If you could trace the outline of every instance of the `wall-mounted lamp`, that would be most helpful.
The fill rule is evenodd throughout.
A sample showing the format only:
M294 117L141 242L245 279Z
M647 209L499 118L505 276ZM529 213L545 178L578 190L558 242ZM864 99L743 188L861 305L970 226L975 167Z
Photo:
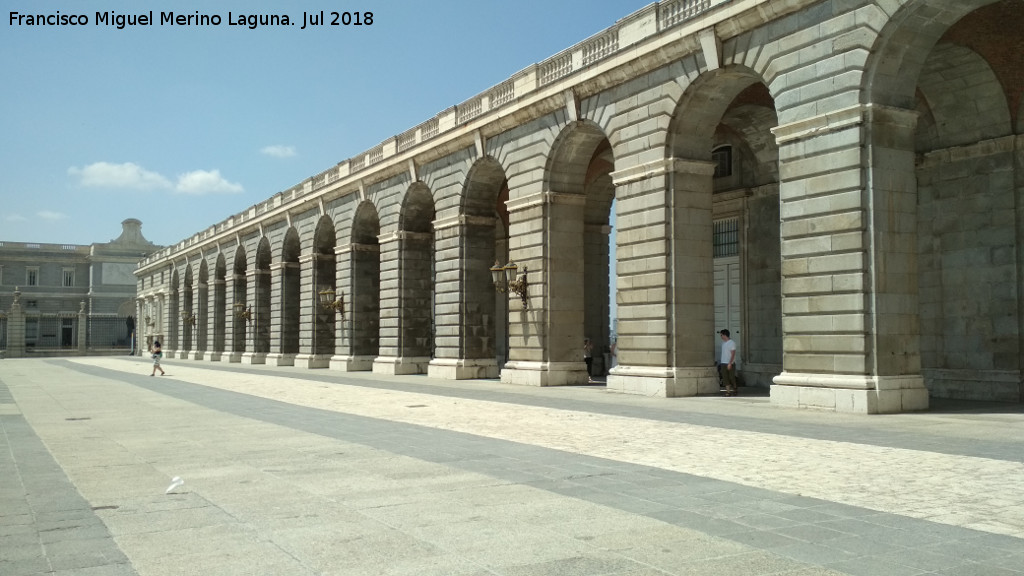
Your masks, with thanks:
M145 322L146 326L153 327L155 324L153 320L150 316L146 316L145 318Z
M183 322L192 326L196 326L197 316L196 314L192 312L187 312L184 308L181 312L181 318Z
M345 321L344 298L344 292L338 292L336 297L336 293L333 289L328 287L318 292L320 303L325 310L339 313L343 322Z
M517 273L518 267L515 263L511 261L503 267L497 260L494 266L490 268L494 285L497 292L504 293L507 291L519 295L521 298L524 310L528 308L528 286L527 275L528 269L525 265L521 272Z
M239 302L234 304L235 317L246 320L247 323L251 324L253 315L252 314L252 306L244 303Z

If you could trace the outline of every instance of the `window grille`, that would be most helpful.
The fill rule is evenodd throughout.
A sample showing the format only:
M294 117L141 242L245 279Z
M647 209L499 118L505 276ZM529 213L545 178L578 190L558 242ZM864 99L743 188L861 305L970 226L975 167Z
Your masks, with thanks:
M713 257L721 257L736 256L739 252L739 218L716 221L713 225Z
M28 268L26 272L26 285L31 286L37 286L39 278L39 272L38 268Z
M63 287L73 287L75 284L75 274L74 269L63 269Z

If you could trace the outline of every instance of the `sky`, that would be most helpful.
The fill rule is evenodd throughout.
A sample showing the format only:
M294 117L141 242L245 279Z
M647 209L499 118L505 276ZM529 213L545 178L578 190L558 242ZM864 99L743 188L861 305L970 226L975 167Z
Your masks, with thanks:
M382 142L499 83L518 72L610 26L649 1L572 0L499 2L490 0L419 1L388 0L274 2L258 1L4 0L0 34L0 241L76 244L110 241L120 235L122 219L139 218L145 238L161 246L175 243ZM303 13L345 12L372 12L372 25L302 27ZM87 26L32 26L10 14L87 15ZM295 25L250 28L228 24L229 11L236 22L241 14L287 14ZM96 25L96 12L124 15L148 14L151 9L158 22L148 26ZM185 15L220 15L221 26L159 25L161 11Z

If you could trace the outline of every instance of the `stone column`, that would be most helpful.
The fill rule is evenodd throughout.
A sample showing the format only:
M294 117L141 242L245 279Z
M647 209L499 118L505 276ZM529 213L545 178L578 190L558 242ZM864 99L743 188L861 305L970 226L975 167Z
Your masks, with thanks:
M507 203L510 219L510 259L518 265L518 273L526 272L528 299L525 308L519 295L509 294L510 360L501 372L502 382L541 386L580 384L588 382L582 354L584 335L584 250L584 231L583 208L586 198L581 194L562 194L548 191L537 195L523 197Z
M928 408L928 395L920 370L920 336L918 312L916 190L914 142L916 112L869 105L858 106L775 128L780 152L783 321L783 373L775 377L771 392L772 404L863 413L888 413ZM830 171L822 176L821 166L828 166Z
M263 292L269 289L262 283L269 271L259 269L247 271L248 289L248 300L247 305L252 304L252 321L247 325L248 337L244 353L241 354L241 362L248 364L265 364L270 346L261 344L261 339L268 343L271 339L270 335L271 325L271 306L269 299L265 299Z
M267 364L278 366L295 366L296 352L283 352L284 338L284 330L298 329L298 327L287 326L286 307L297 303L287 301L285 293L286 289L286 276L289 270L300 265L294 262L280 262L271 265L270 269L271 279L271 317L270 340L270 352L266 357Z
M20 302L21 293L17 286L13 293L13 301L8 318L7 325L8 334L7 341L8 346L7 353L7 358L21 358L25 356L25 317L24 310Z
M425 374L431 359L427 343L429 339L429 316L424 318L424 299L429 299L429 279L423 280L424 266L429 267L429 262L424 262L416 256L421 251L409 249L418 244L429 243L432 237L430 233L399 231L395 233L380 236L381 258L381 339L380 354L373 362L373 372L384 374Z
M209 294L206 278L199 280L198 278L193 285L193 307L190 313L194 314L195 323L192 327L193 341L193 349L190 355L191 359L198 360L203 360L208 345L207 334L207 328L209 324L208 306Z
M618 366L609 372L608 388L619 392L668 397L717 393L719 388L713 365L715 343L712 250L712 185L713 164L703 161L672 158L612 173L617 199L617 240Z
M244 347L245 341L245 328L246 320L238 315L241 311L235 309L235 304L247 304L236 298L239 282L244 286L245 279L243 275L228 274L225 280L225 310L226 316L224 342L224 352L220 358L220 362L241 362L241 351L236 349L236 343ZM236 338L236 334L240 330L240 338Z
M379 313L374 313L372 318L368 317L370 305L379 301L378 279L366 277L357 277L356 271L357 263L360 259L372 260L379 259L380 250L378 245L350 244L335 248L336 260L336 291L346 293L345 317L343 321L340 313L335 319L336 351L330 362L330 369L345 371L371 371L376 354L368 354L364 347L371 347L364 340L376 341L379 336Z
M80 309L77 316L78 322L78 327L77 350L80 355L86 354L87 348L88 316L86 312L86 304L83 300L80 304Z
M495 263L495 218L489 217L461 215L434 223L434 240L436 258L435 333L435 357L430 362L427 373L430 377L451 379L497 378L499 374L495 351L496 337L495 291L491 277L490 268Z
M323 324L334 324L333 312L324 309L319 302L319 292L322 284L319 280L319 267L325 264L325 259L333 263L333 255L324 255L313 253L300 258L300 318L300 351L295 360L295 365L312 369L329 367L331 354L317 354L318 341L322 336Z

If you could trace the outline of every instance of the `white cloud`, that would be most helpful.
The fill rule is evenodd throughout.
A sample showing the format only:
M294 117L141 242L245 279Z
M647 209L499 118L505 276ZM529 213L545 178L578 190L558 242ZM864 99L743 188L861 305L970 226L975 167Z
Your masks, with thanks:
M10 214L4 218L5 221L12 222L23 222L28 221L28 218L20 214Z
M221 176L219 170L206 171L201 169L183 174L178 176L178 181L174 189L179 193L191 195L199 195L223 193L241 193L244 189L240 184L229 182Z
M134 163L115 164L106 162L97 162L82 168L73 167L69 169L69 174L79 177L79 184L86 187L121 188L135 190L168 189L172 186L170 181L158 173L146 170Z
M275 145L264 147L260 152L265 155L280 158L285 158L297 156L297 152L294 146Z
M41 211L37 213L37 216L45 220L54 221L61 220L67 218L67 215L62 213L50 211Z

